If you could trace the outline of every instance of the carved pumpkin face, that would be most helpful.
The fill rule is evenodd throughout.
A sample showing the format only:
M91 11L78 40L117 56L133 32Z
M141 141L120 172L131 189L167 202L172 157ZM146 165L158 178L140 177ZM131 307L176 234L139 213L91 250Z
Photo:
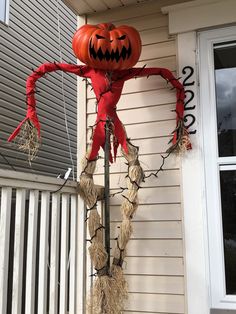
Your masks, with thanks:
M124 25L116 27L110 23L103 23L105 24L91 25L87 24L79 28L74 35L72 42L73 51L79 60L91 67L108 71L117 70L128 69L134 66L137 62L140 56L141 50L141 40L138 31L132 27Z

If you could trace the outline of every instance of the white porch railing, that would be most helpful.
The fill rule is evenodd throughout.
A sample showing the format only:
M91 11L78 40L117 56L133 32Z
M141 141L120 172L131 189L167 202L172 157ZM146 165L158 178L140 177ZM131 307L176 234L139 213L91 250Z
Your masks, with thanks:
M75 182L68 182L60 191L55 193L63 184L64 180L51 178L43 176L22 173L11 171L0 170L0 197L1 201L0 218L0 313L24 314L66 314L78 314L76 300L78 293L76 286L78 255L78 218L78 199ZM83 211L83 205L80 210Z

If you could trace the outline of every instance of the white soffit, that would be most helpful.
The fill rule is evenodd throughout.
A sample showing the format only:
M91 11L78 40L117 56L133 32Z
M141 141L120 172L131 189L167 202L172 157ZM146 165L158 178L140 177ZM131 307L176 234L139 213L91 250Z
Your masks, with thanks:
M175 34L180 33L212 27L222 25L234 23L236 22L236 0L194 0L196 1L191 1L174 5L168 6L162 8L162 13L169 15L169 34Z
M123 7L136 4L144 3L153 0L64 0L62 1L66 4L74 11L79 15L91 14L93 13L100 12L116 8Z

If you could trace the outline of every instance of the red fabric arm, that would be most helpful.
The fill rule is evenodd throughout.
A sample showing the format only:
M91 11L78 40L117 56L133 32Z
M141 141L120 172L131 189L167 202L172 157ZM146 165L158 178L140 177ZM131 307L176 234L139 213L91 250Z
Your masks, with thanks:
M176 89L176 116L177 126L173 134L173 138L172 140L173 146L172 146L175 150L177 144L181 141L184 140L183 146L184 145L186 149L191 149L191 144L188 138L188 132L183 124L184 114L184 103L185 95L184 88L180 81L176 78L174 76L170 70L163 68L148 68L142 67L144 68L133 68L129 70L123 71L122 79L127 80L137 77L143 77L153 75L159 75L162 77Z
M28 120L32 122L38 133L38 137L40 138L40 124L37 116L36 109L35 89L37 80L39 79L47 73L57 71L59 70L72 73L82 77L89 78L90 76L91 68L85 66L75 65L60 63L45 63L40 66L27 78L26 85L26 93L27 111L26 116L22 122L18 126L8 139L8 141L12 141L16 137L20 131L22 124Z
M147 68L143 67L145 68L133 68L129 70L124 72L124 76L122 77L125 81L126 80L136 77L143 77L153 75L159 75L161 76L175 88L176 88L176 96L177 100L176 107L177 114L179 118L183 118L184 106L184 100L185 96L184 92L184 88L183 86L177 78L176 79L170 70L163 68Z

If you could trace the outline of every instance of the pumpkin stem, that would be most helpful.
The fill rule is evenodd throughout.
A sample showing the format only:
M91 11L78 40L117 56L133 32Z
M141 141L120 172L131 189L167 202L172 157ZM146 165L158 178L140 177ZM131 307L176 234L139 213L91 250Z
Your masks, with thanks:
M115 27L115 25L109 22L110 23L104 23L98 24L98 27L101 29L110 31L114 29Z

